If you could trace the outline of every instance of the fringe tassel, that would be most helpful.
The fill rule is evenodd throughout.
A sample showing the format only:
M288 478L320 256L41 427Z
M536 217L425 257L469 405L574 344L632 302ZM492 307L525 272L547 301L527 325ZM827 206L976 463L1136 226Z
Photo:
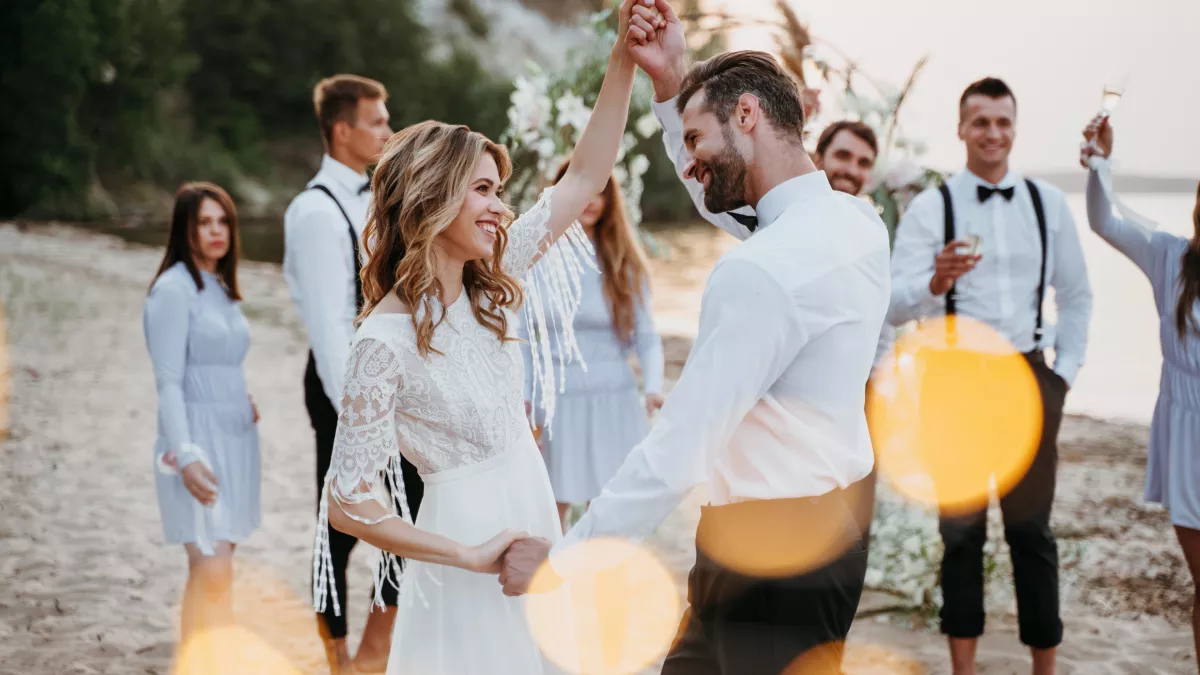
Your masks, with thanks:
M341 612L335 584L334 582L329 542L328 521L328 492L333 476L328 476L322 489L318 510L318 519L314 544L313 559L313 608L318 613L325 612L327 595L332 599L335 615L341 616Z
M335 615L342 615L333 574L328 532L328 505L329 491L335 478L334 474L330 473L322 490L313 555L313 609L320 614L327 608L326 596L332 599ZM401 518L412 526L413 520L408 505L406 491L402 476L400 456L390 458L382 473L384 481L390 489L399 514L391 513L376 520L360 518L343 510L352 519L365 524L375 524L391 518ZM385 607L382 592L385 584L390 584L399 592L404 568L402 560L390 552L379 550L375 565L374 581L375 591L372 607ZM373 499L383 502L375 492L357 492L344 500L350 503L360 503ZM334 498L342 501L335 492Z
M582 277L586 266L596 270L593 245L577 221L570 226L561 238L544 252L541 258L524 277L526 301L522 310L527 326L532 357L533 381L532 403L535 408L540 405L545 412L546 429L551 438L553 433L551 422L555 411L556 395L565 389L565 365L577 360L586 372L586 365L576 339L573 323L582 298ZM554 362L555 351L561 356L556 378Z

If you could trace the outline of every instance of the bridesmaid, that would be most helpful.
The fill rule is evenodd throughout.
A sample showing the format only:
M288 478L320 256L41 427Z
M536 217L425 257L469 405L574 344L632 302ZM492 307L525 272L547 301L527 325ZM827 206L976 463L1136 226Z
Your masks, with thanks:
M647 417L663 406L664 348L652 320L646 258L627 219L623 199L614 179L610 179L604 190L589 203L578 221L594 246L596 269L586 267L582 273L583 293L573 326L583 361L564 365L565 387L557 399L553 419L540 438L561 521L564 526L569 505L590 503L621 465L630 451L647 433ZM636 351L643 375L645 401L640 403L636 379L626 357ZM532 352L523 344L526 378L525 394L527 402L533 397ZM559 362L558 345L552 341L550 347L555 363ZM555 184L567 172L568 162L558 169ZM528 340L524 322L520 322L521 338Z
M1083 157L1092 166L1086 187L1088 219L1092 229L1136 264L1150 280L1160 320L1159 331L1163 360L1160 390L1152 421L1145 492L1146 501L1163 504L1168 510L1195 586L1200 573L1200 326L1197 302L1200 297L1200 185L1193 215L1194 234L1190 239L1148 229L1131 218L1123 218L1114 213L1112 200L1103 183L1101 171L1108 171L1104 162L1112 152L1113 133L1106 118L1096 118L1084 131L1086 143ZM1200 596L1194 599L1192 624L1196 649L1200 653Z
M247 391L242 365L249 343L248 324L237 304L241 299L236 274L238 255L237 215L231 198L221 187L197 181L183 185L177 192L166 251L145 303L143 324L158 391L158 432L155 455L157 493L166 542L183 545L190 565L181 622L184 640L196 629L232 620L232 554L237 544L257 529L260 519L258 413Z

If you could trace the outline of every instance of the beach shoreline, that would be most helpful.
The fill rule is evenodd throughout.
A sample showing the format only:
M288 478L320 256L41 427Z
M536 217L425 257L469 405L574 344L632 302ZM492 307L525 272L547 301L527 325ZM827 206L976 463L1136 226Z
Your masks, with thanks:
M8 336L9 432L0 449L9 469L0 479L6 497L0 505L0 570L10 592L0 599L0 673L168 673L174 655L179 593L187 571L182 551L162 544L151 462L157 403L141 330L141 305L162 251L67 227L0 224L0 294ZM1196 673L1189 626L1190 583L1165 513L1141 500L1147 428L1069 415L1062 427L1055 528L1081 542L1076 583L1063 593L1067 632L1060 673ZM239 622L302 673L319 673L324 659L308 599L315 485L312 440L301 384L308 346L277 264L243 263L240 278L253 338L245 372L262 417L262 527L238 550L236 592ZM892 600L868 593L849 643L846 673L947 673L943 642L923 617L894 612L865 617ZM682 588L692 556L692 537L702 495L695 495L660 528L649 544ZM981 673L1025 673L1028 656L1018 642L1011 606L993 609L980 651ZM351 580L350 635L359 634L366 610L370 556L355 553ZM667 337L668 378L676 378L691 344L687 336Z

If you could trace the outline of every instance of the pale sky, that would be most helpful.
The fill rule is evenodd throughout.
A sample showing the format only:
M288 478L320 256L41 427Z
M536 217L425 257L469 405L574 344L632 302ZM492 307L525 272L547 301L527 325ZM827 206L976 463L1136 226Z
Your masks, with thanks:
M965 85L988 74L1004 79L1016 92L1019 107L1017 143L1013 155L1014 168L1031 172L1070 169L1078 154L1080 128L1098 111L1103 83L1111 70L1126 69L1130 83L1112 121L1117 132L1117 169L1124 173L1200 178L1200 0L1007 0L1001 3L970 0L791 0L815 37L835 45L876 78L900 86L914 63L925 53L931 58L901 116L907 135L929 144L924 162L941 170L959 168L964 158L956 135L957 101ZM711 7L755 17L776 17L773 0L706 0ZM741 28L730 35L730 48L762 48L775 43L758 28Z

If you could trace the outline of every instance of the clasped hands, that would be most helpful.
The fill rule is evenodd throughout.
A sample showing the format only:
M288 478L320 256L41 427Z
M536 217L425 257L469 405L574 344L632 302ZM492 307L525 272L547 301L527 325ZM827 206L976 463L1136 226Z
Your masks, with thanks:
M529 592L534 576L547 561L552 544L548 539L537 537L526 537L514 541L502 554L499 561L499 581L506 596L515 597ZM540 578L548 588L538 590L547 590L558 585L558 581L548 566Z

